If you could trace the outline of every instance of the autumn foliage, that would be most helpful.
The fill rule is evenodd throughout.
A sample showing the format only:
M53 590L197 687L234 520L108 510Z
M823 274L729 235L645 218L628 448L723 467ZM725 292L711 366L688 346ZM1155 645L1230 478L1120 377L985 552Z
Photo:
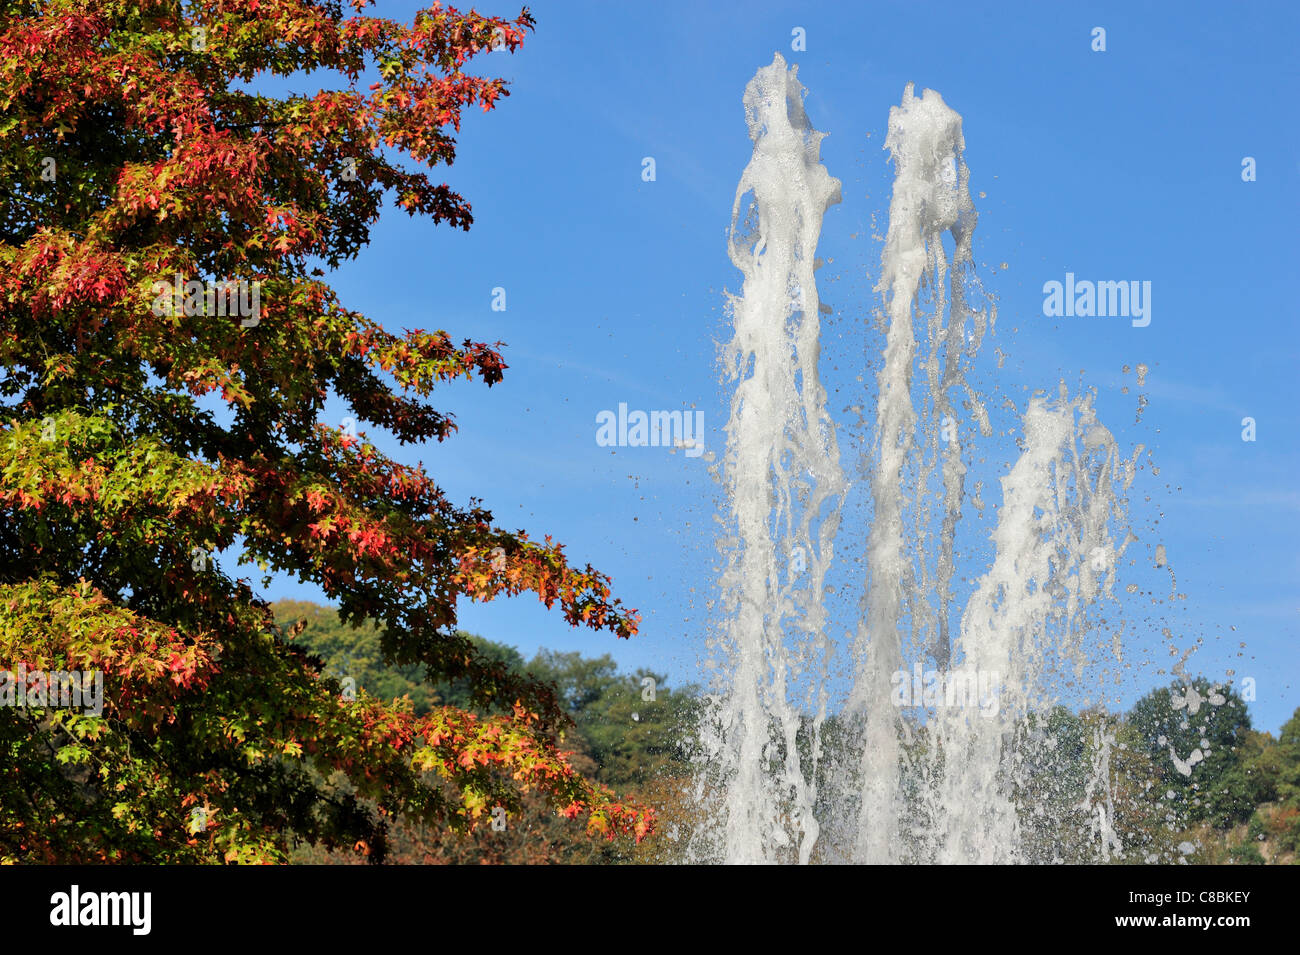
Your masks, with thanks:
M537 797L597 835L642 837L654 824L650 811L624 804L571 768L561 747L565 716L548 689L484 658L456 628L456 601L531 591L573 624L630 637L638 617L612 600L605 575L571 564L559 544L499 528L479 502L453 504L423 471L387 460L365 438L321 421L326 397L341 396L357 419L407 442L452 438L457 424L426 403L433 388L463 379L498 384L507 368L496 345L456 340L445 331L391 330L340 303L322 271L358 254L385 203L459 228L472 225L469 203L423 170L452 161L462 109L490 110L508 93L503 82L466 71L495 44L517 50L534 21L526 10L510 21L434 5L405 25L327 0L67 0L0 3L0 434L0 669L101 670L106 678L103 713L0 706L0 861L282 862L295 841L353 849L381 861L388 818L468 830ZM430 679L468 681L479 714L444 706L418 717L398 704L347 694L282 630L228 556L242 549L248 561L320 584L348 621L379 620L388 662L425 665ZM156 285L179 276L188 283L260 282L260 313L254 322L215 312L201 294L158 309ZM277 97L257 92L260 77L309 74L320 93Z

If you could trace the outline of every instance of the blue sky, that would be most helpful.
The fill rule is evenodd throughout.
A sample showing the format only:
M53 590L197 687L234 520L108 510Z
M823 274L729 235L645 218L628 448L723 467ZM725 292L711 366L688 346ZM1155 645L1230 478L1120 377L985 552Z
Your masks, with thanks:
M1226 667L1256 679L1255 725L1274 732L1300 704L1300 556L1300 462L1294 294L1296 243L1289 219L1300 197L1300 138L1294 118L1299 14L1294 4L979 4L565 3L533 3L538 28L518 54L491 54L482 66L512 81L511 96L490 114L466 115L455 165L435 173L472 201L476 223L467 235L390 212L374 230L371 248L332 277L345 302L392 327L444 328L456 339L503 340L509 369L502 385L454 384L435 397L462 430L442 446L405 447L371 434L396 459L423 463L455 501L480 496L501 525L563 540L570 557L612 574L617 595L644 614L642 633L629 642L571 628L531 597L461 607L461 626L532 653L539 647L612 654L624 665L666 671L673 683L696 678L713 582L716 490L704 460L659 447L598 447L595 415L614 408L703 410L707 449L722 451L728 396L718 381L715 343L728 337L721 293L741 286L725 248L736 182L751 153L741 100L746 81L777 52L797 65L827 170L843 182L843 199L824 219L820 294L836 311L826 322L823 360L833 383L862 373L880 251L872 230L885 231L891 173L883 147L888 115L908 82L936 90L963 116L967 161L980 218L974 256L999 309L995 346L1010 355L997 380L1003 390L1054 388L1058 379L1098 388L1098 411L1124 448L1146 444L1161 474L1144 471L1131 494L1131 522L1144 541L1165 543L1183 600L1166 616L1181 647L1202 643L1187 668L1220 679ZM1143 329L1117 318L1044 318L1042 285L1069 271L1088 279L1151 281L1152 323ZM1168 666L1168 649L1136 619L1129 638L1135 651ZM1146 363L1149 405L1136 422L1136 381L1121 368ZM320 599L319 591L277 577L266 596ZM418 4L380 1L379 14L409 20ZM830 408L843 425L850 398L833 389ZM1150 670L1127 696L1169 679ZM1257 182L1242 182L1242 158L1256 159ZM1106 29L1106 52L1091 50L1093 27ZM1256 419L1257 441L1241 440L1244 416ZM656 180L642 181L642 158L654 157ZM806 53L790 48L794 29L806 31ZM506 310L492 310L494 288L506 289ZM504 3L482 11L514 16Z

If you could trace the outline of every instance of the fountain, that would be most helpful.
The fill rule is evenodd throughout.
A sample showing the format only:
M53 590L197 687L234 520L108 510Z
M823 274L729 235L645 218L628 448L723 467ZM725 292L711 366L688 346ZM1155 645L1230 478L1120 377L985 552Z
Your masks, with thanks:
M1018 458L997 479L1002 494L984 546L990 557L981 576L962 575L958 533L985 517L981 483L968 490L976 447L994 437L989 405L970 378L997 313L976 276L971 246L978 216L969 191L961 119L932 89L916 96L910 84L890 114L886 145L894 165L893 190L877 285L884 334L868 463L858 481L847 480L819 366L821 303L815 277L822 218L842 190L819 160L822 137L809 123L796 73L779 55L749 82L743 101L754 153L737 186L728 250L744 284L727 302L735 333L720 354L726 380L735 384L720 475L728 504L722 519L721 619L710 639L712 683L701 723L696 801L709 811L690 837L688 859L734 863L825 862L1017 862L1030 860L1022 828L1023 799L1050 760L1054 742L1039 718L1099 664L1092 610L1112 598L1117 564L1130 540L1123 502L1137 463L1120 457L1113 435L1097 421L1092 395L1034 394L1021 410L1005 395L998 404L1019 418ZM1110 739L1099 727L1082 811L1094 851L1104 859L1119 848L1107 771ZM856 622L839 642L830 635L826 581L838 546L863 567ZM855 483L865 494L869 531L840 531L846 499Z

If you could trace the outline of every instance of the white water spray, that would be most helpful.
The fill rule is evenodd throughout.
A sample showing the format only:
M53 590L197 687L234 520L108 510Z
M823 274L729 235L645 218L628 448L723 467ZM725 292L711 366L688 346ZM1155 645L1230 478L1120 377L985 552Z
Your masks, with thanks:
M818 835L812 782L820 723L826 708L822 663L830 648L824 634L823 588L843 492L838 445L818 372L820 303L814 276L817 243L825 210L840 200L840 185L819 162L821 134L812 128L802 106L803 88L778 54L772 65L759 71L747 87L744 102L754 152L737 188L728 253L745 278L741 295L728 299L736 334L723 353L724 366L737 382L727 429L726 486L730 501L728 560L721 584L729 623L714 645L729 675L721 686L703 740L713 771L707 785L722 789L718 827L705 854L720 854L726 862L808 861ZM798 683L810 677L814 691L811 753L801 753L801 712L789 699Z
M1031 399L1023 418L1020 457L1001 480L1002 501L992 539L992 560L953 628L958 536L974 446L993 435L986 402L967 377L996 316L975 278L971 243L978 216L969 191L961 119L933 90L916 97L910 84L890 116L887 141L896 174L878 284L886 328L876 399L874 447L867 475L872 513L870 530L846 542L865 551L866 576L852 651L852 683L836 714L830 712L829 664L837 649L826 633L825 581L846 489L818 365L819 300L813 275L823 213L840 198L840 185L820 163L820 140L802 109L802 87L779 55L746 88L745 105L754 152L736 192L729 253L745 277L742 294L728 299L736 333L722 354L735 386L724 466L729 505L721 582L725 623L713 640L715 680L701 734L702 766L696 798L714 809L692 843L692 858L732 862L829 861L1022 862L1021 794L1033 785L1045 734L1035 719L1058 702L1058 675L1077 681L1089 665L1089 607L1110 596L1117 561L1129 541L1121 499L1134 475L1086 398ZM1100 729L1082 806L1104 858L1117 848L1108 776L1109 737ZM919 695L922 667L942 673L938 695ZM833 760L823 754L823 729L830 719L840 728ZM918 693L909 698L898 676L915 669Z
M957 653L962 663L952 671L967 682L984 674L997 674L998 707L992 719L981 711L940 710L933 733L944 762L937 804L939 862L1022 862L1014 787L1026 780L1018 761L1026 755L1010 743L1034 713L1048 710L1057 700L1047 677L1063 664L1078 672L1086 662L1080 629L1086 609L1110 592L1116 562L1128 542L1115 543L1108 530L1113 519L1124 517L1114 484L1127 489L1134 469L1119 459L1112 434L1097 422L1088 399L1069 400L1063 387L1055 405L1034 397L1024 417L1025 451L1002 482L1003 502L994 536L995 559L964 610Z
M989 428L982 404L965 383L962 353L976 351L987 327L983 312L972 316L975 329L967 341L964 282L972 265L971 240L977 217L969 192L960 117L931 89L918 99L909 84L900 107L891 108L887 144L895 165L895 179L877 293L884 293L888 327L878 386L876 425L877 462L870 478L874 514L867 552L867 575L856 642L858 666L847 715L861 722L861 799L853 858L876 863L899 860L901 715L892 702L891 677L903 667L904 645L901 627L906 606L918 641L923 644L927 627L933 631L933 654L946 666L948 653L947 612L953 566L952 543L963 494L965 473L950 394L965 386L985 434ZM920 531L926 521L929 483L943 427L951 429L942 458L943 508L941 546L933 575L925 558ZM928 327L929 351L923 366L930 404L923 423L913 404L912 388L917 339L913 321L923 284L928 279L936 295ZM911 529L904 523L904 479L915 450L918 456L918 505ZM954 262L949 262L941 239L946 232L954 237ZM952 308L945 325L945 279L950 279ZM928 605L932 588L940 600L937 614Z

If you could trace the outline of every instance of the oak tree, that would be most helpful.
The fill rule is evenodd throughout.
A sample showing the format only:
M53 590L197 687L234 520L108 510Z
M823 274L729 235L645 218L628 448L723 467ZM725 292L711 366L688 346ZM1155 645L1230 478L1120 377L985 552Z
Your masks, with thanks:
M381 861L388 818L470 829L537 796L595 834L644 836L654 818L576 773L555 738L566 717L546 688L483 656L456 627L456 601L532 592L572 624L630 637L639 618L611 597L607 576L569 561L560 544L499 527L480 502L453 503L423 470L389 460L364 435L321 421L331 393L346 401L357 421L409 443L452 438L456 422L427 403L433 388L463 379L498 384L506 369L498 344L457 340L444 330L391 330L340 301L324 271L361 252L385 204L464 230L473 222L469 203L426 171L452 161L463 108L491 110L508 91L503 80L470 72L470 63L496 46L515 51L534 24L528 10L505 20L434 4L405 24L369 14L358 0L0 0L0 498L0 670L101 672L105 680L102 713L54 705L0 706L0 861L283 861L294 841L353 849ZM443 705L419 716L400 704L346 692L285 634L225 553L319 584L349 622L379 621L387 663L424 666L430 680L465 681L481 714ZM266 78L309 76L316 93L269 95Z

